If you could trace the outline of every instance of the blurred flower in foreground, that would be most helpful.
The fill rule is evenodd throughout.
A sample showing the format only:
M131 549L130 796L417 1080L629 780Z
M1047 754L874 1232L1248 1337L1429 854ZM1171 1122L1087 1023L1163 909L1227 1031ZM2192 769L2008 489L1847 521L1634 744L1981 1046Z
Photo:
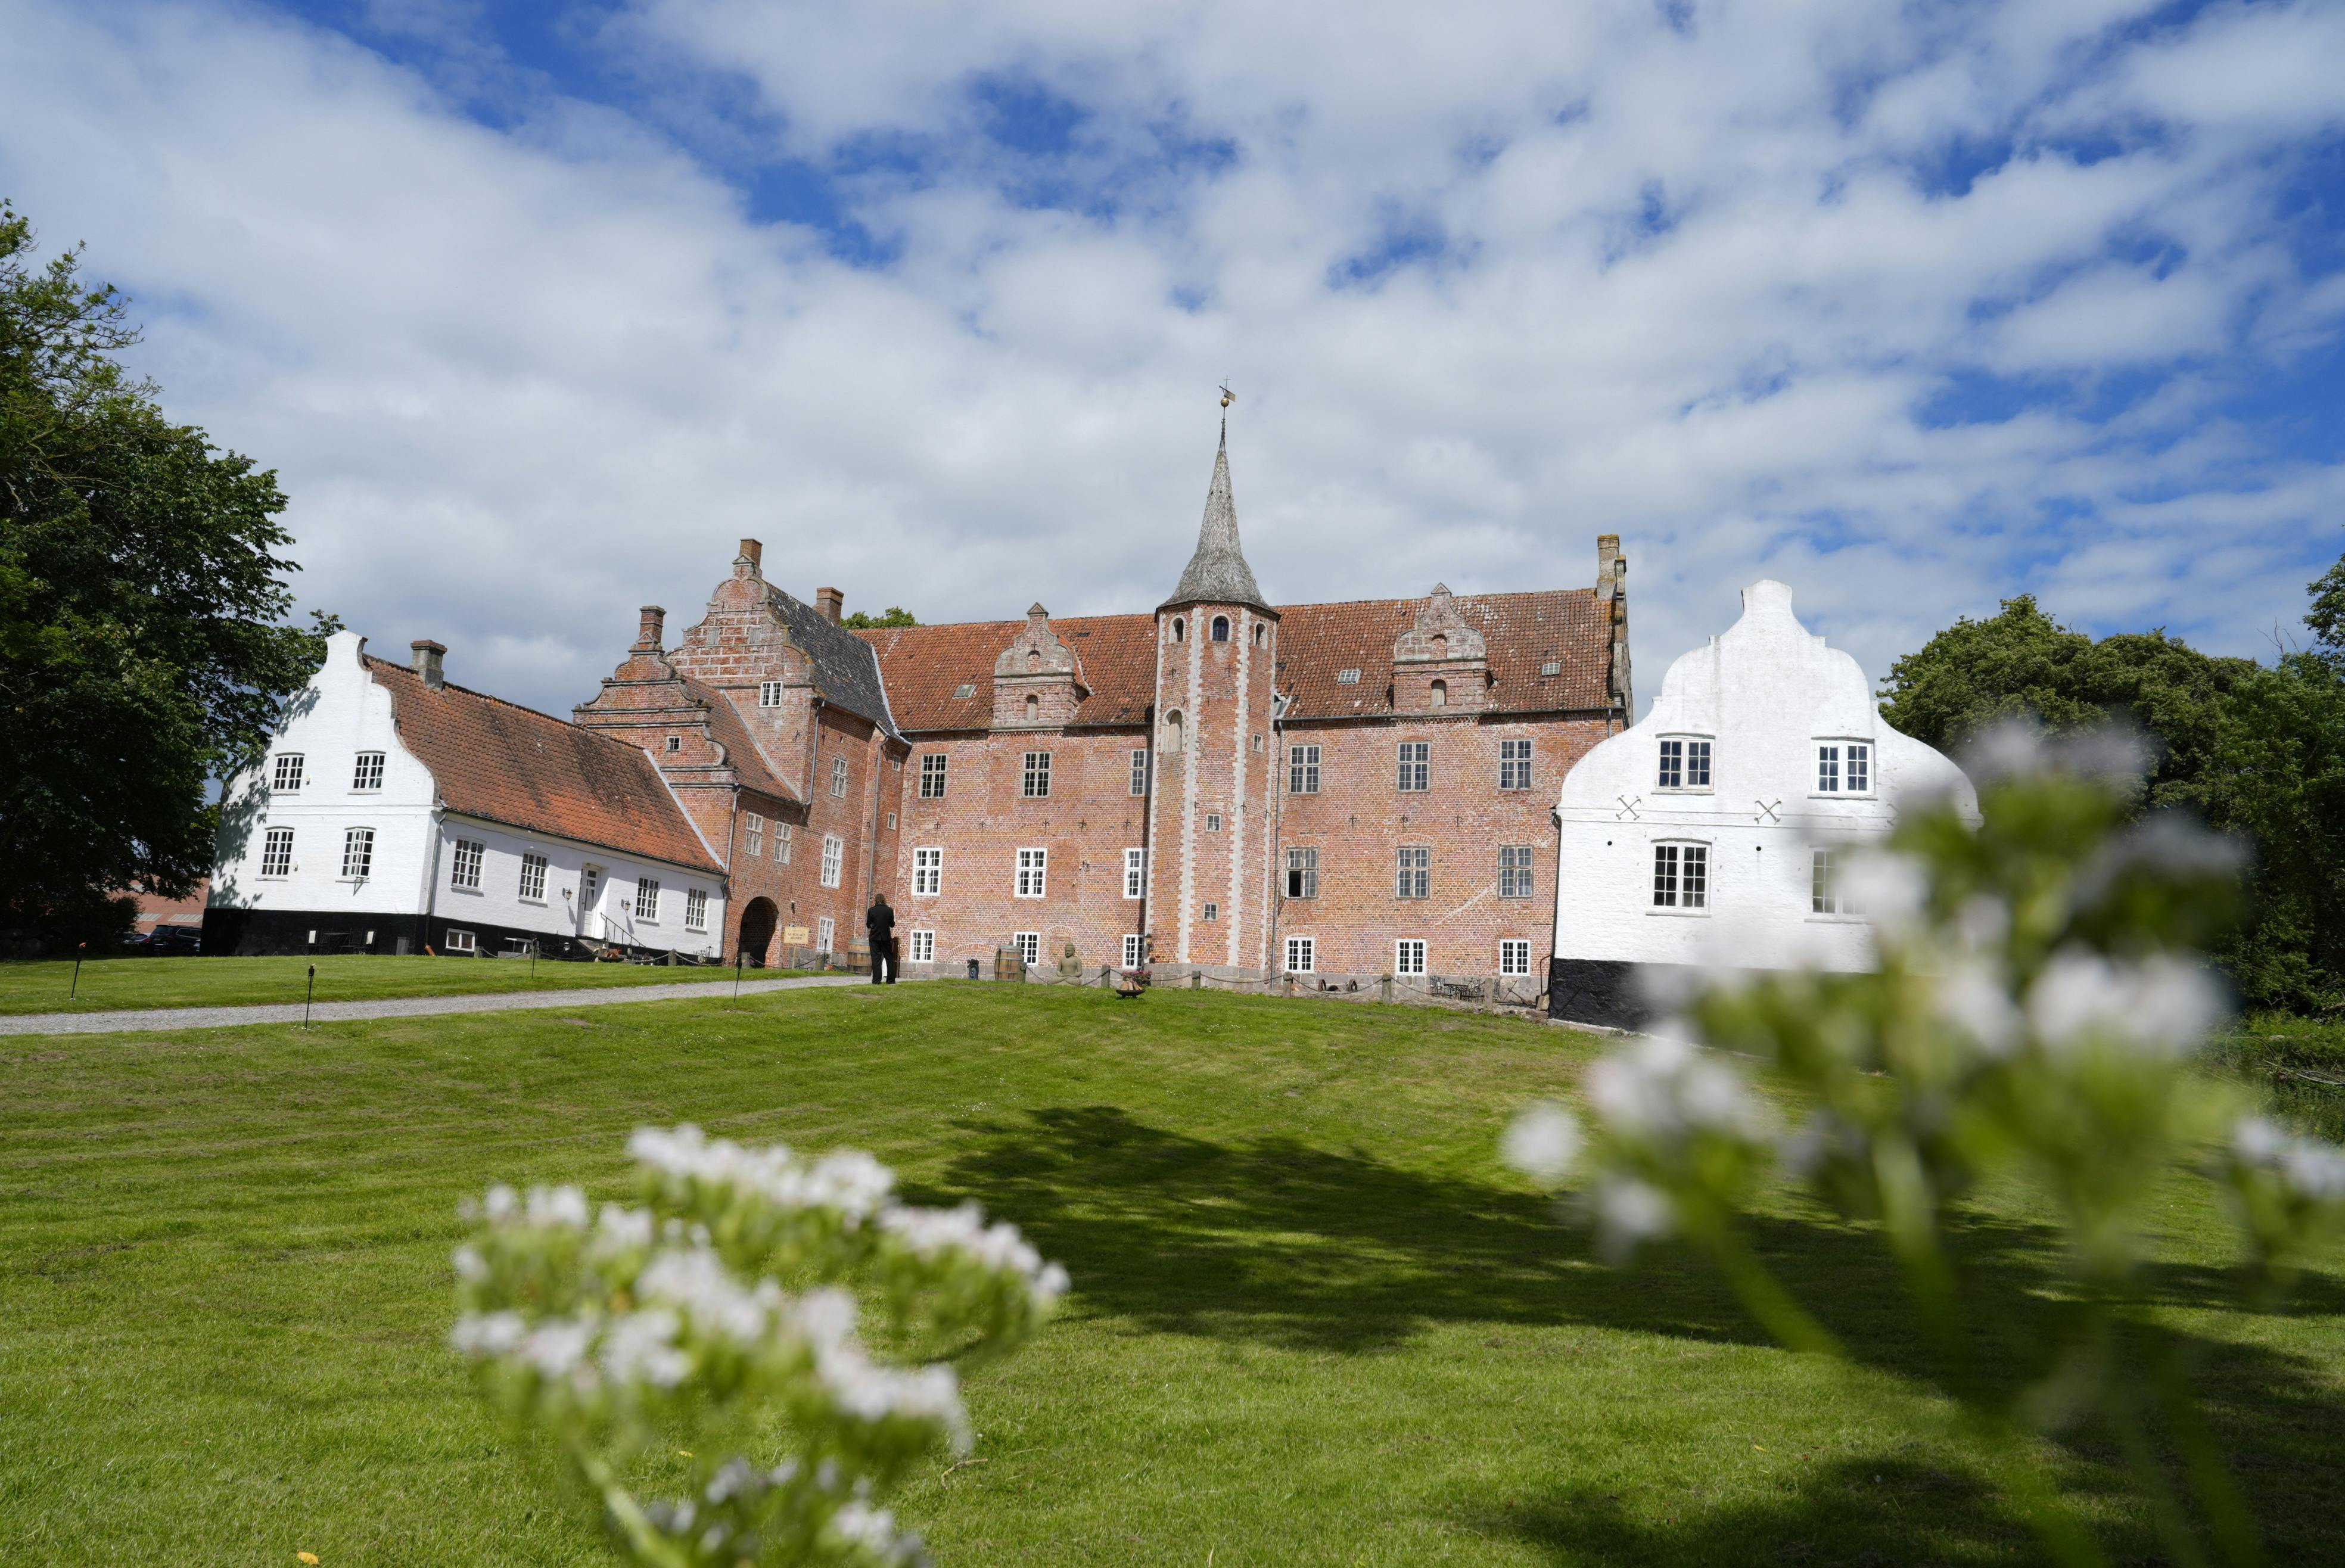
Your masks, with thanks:
M1043 1323L1069 1282L1009 1225L987 1224L975 1206L930 1210L896 1203L892 1173L863 1153L841 1152L806 1165L779 1145L750 1149L687 1128L641 1130L631 1142L644 1207L591 1206L578 1188L492 1189L467 1211L479 1229L453 1256L462 1308L450 1343L473 1364L482 1390L515 1427L550 1443L600 1505L613 1534L634 1561L664 1568L787 1563L902 1564L927 1561L919 1542L875 1502L935 1447L965 1451L970 1440L956 1369L1010 1352ZM640 1502L630 1469L659 1445L693 1464L687 1495ZM886 1340L904 1360L877 1356L861 1339L858 1292L882 1313Z
M1847 1215L1877 1223L1950 1385L1990 1440L2014 1452L2023 1412L2076 1409L2079 1397L2124 1420L2143 1386L2157 1389L2177 1442L2201 1443L2184 1468L2221 1556L2252 1559L2253 1533L2173 1367L2129 1365L2119 1347L2153 1344L2145 1327L2111 1328L2145 1313L2137 1281L2152 1193L2178 1171L2211 1171L2243 1221L2253 1290L2278 1290L2296 1259L2345 1224L2345 1151L2265 1121L2190 1062L2225 1002L2199 952L2237 907L2238 846L2170 814L2126 824L2137 752L2106 736L2055 748L2018 730L1992 736L1973 771L1981 784L1976 827L1950 801L1903 800L1894 833L1849 855L1841 885L1870 919L1877 964L1870 972L1717 970L1670 976L1657 993L1670 1017L1591 1066L1583 1087L1591 1126L1546 1102L1523 1112L1502 1143L1507 1161L1550 1188L1578 1177L1582 1210L1616 1261L1647 1240L1680 1233L1712 1250L1752 1311L1788 1344L1838 1349L1744 1239L1743 1210L1776 1173L1805 1182ZM2015 1398L1979 1371L1978 1331L1950 1237L1954 1205L1985 1177L2006 1174L2032 1180L2066 1226L2080 1310L2068 1320L2069 1342L2047 1347L2045 1383ZM1800 1126L1781 1138L1735 1058L1764 1062L1806 1111ZM2030 1507L2056 1556L2072 1560L2083 1534L2040 1496ZM2180 1508L2156 1511L2178 1562L2207 1555ZM2138 1478L2154 1498L2169 1492L2168 1474L2145 1462Z

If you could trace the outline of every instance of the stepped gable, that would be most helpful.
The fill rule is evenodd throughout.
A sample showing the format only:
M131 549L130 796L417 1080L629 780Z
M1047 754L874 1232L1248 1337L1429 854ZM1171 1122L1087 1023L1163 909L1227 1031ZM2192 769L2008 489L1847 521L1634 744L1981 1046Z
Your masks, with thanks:
M372 678L391 693L401 742L431 772L442 801L452 812L594 845L606 846L720 875L724 875L680 809L648 755L635 747L535 711L452 683L431 686L411 668L369 655L363 660Z
M888 697L905 729L911 732L984 730L991 724L994 712L993 681L998 661L1032 624L1025 620L874 629L850 633L868 642L884 673ZM1049 627L1070 654L1082 683L1071 726L1145 725L1153 698L1155 620L1151 614L1051 618ZM970 689L968 697L955 695L962 685Z
M835 625L822 612L768 583L766 599L784 624L790 641L808 660L813 684L826 702L864 718L892 737L900 738L878 660L863 634Z
M678 673L675 677L689 696L706 709L706 722L711 738L723 749L727 765L734 770L740 786L794 804L803 804L801 797L774 773L732 703L720 693L695 678Z
M1608 688L1610 635L1609 610L1588 589L1450 597L1456 617L1482 640L1492 683L1478 709L1484 713L1604 711L1612 705ZM1279 690L1293 698L1286 721L1390 716L1396 648L1420 625L1432 605L1430 597L1287 606L1281 610ZM1337 674L1347 668L1360 671L1356 684L1339 683ZM1553 677L1539 673L1548 662L1560 666Z

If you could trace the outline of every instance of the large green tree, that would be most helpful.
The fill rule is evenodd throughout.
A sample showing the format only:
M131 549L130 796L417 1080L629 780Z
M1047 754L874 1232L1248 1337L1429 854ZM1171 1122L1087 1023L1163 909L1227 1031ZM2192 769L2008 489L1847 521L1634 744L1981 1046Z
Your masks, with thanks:
M2221 956L2249 1004L2321 1012L2345 1006L2345 560L2311 586L2314 648L2284 653L2272 664L2208 655L2158 630L2096 639L2053 621L2029 595L2005 602L1995 618L1960 621L1891 666L1883 713L1901 731L1954 753L1997 722L2018 717L2056 733L2117 723L2139 729L2151 744L2150 770L2137 809L2186 808L2251 843L2254 917Z
M163 415L155 388L127 372L119 357L137 339L117 289L84 280L74 252L37 264L26 219L0 201L0 858L10 869L0 895L0 930L60 942L119 929L127 921L127 888L181 896L208 873L215 825L206 787L261 748L285 702L321 657L320 630L290 626L282 495L273 475Z

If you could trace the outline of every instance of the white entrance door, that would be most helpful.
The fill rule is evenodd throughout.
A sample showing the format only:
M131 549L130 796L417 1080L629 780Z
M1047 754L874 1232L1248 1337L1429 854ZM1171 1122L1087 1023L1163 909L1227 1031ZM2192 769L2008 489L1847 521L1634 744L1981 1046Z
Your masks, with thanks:
M579 936L588 939L599 939L604 933L597 914L597 902L602 887L604 869L601 865L589 864L584 866L581 873L577 915Z

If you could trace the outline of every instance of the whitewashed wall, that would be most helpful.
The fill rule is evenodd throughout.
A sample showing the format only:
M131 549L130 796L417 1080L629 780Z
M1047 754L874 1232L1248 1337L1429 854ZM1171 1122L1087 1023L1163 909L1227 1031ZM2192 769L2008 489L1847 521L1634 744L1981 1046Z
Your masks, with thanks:
M431 912L460 926L468 923L520 928L553 936L576 936L704 956L716 956L721 946L725 909L724 886L714 877L676 866L452 814L442 819L439 886ZM455 844L467 839L485 846L478 890L454 885ZM544 855L549 862L544 898L532 901L520 895L522 863L525 853ZM634 913L637 881L646 875L661 883L656 917L644 921ZM707 917L703 930L685 927L687 894L697 889L707 897ZM604 874L592 902L581 902L584 868L590 865L602 866Z
M1896 797L1905 790L1953 791L1974 816L1976 794L1958 768L1940 753L1893 730L1880 717L1869 681L1853 658L1807 632L1793 614L1791 589L1765 580L1743 590L1743 614L1730 630L1673 662L1647 718L1595 747L1568 774L1560 793L1556 956L1634 964L1721 963L1767 968L1801 961L1852 970L1871 963L1870 936L1861 917L1812 911L1812 854L1816 844L1862 845L1890 831ZM1705 844L1710 849L1709 905L1699 913L1654 906L1654 845L1666 842ZM1862 795L1817 790L1817 745L1854 741L1872 746L1872 788ZM1712 783L1708 790L1659 788L1660 740L1704 737L1712 743Z

